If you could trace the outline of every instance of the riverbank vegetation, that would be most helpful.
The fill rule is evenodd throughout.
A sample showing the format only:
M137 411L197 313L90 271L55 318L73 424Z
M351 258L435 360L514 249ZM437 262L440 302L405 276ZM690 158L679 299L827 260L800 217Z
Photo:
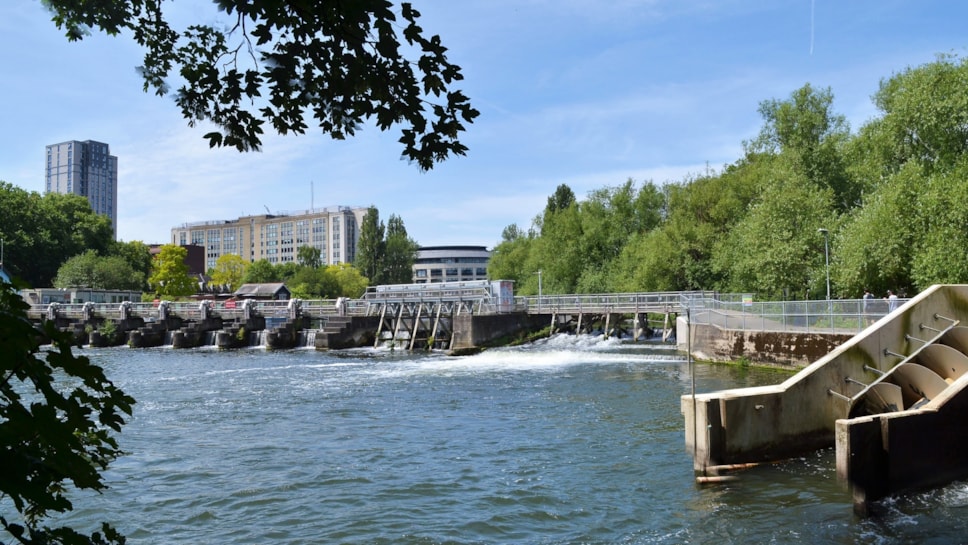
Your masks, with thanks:
M507 226L492 254L489 277L514 280L518 294L537 294L539 278L545 293L590 293L712 289L727 292L755 293L758 299L824 298L826 290L826 242L829 246L832 297L859 298L866 287L879 296L890 290L911 295L933 284L968 281L968 177L968 61L948 54L926 65L904 69L884 80L872 98L880 114L854 131L834 108L834 92L805 85L783 100L765 100L758 108L764 122L757 137L743 143L744 155L732 163L661 185L628 181L621 185L594 190L582 201L565 185L559 186L529 227Z

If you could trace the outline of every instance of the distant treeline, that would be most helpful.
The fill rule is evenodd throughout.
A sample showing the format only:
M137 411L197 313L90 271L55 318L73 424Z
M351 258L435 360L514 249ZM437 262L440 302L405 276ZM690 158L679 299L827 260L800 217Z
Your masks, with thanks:
M968 61L948 54L929 64L905 69L882 81L873 99L880 113L853 133L843 117L832 110L833 92L806 84L784 100L766 100L759 105L764 124L755 140L743 142L744 156L718 171L706 172L660 186L650 182L601 188L579 201L568 186L560 185L528 229L508 225L492 254L489 277L516 280L516 293L537 294L540 269L544 293L587 293L708 289L726 292L751 292L764 299L824 298L826 291L825 236L829 238L829 268L833 298L860 298L865 288L882 297L888 290L910 295L935 283L968 283Z

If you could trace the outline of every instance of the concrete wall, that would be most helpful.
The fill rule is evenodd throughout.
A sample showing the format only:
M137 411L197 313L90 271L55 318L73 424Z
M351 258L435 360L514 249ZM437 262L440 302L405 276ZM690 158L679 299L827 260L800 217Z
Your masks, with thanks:
M745 358L758 364L768 364L798 368L804 367L828 354L837 347L850 339L853 335L837 334L782 332L765 332L726 330L707 324L698 324L693 327L693 356L700 360L722 362L734 361Z
M453 320L453 349L465 349L486 346L497 339L505 337L511 337L539 330L550 325L551 316L517 314L489 315L471 315L467 314L455 316Z
M778 460L835 444L836 421L847 417L849 403L838 396L852 397L860 392L863 387L845 379L849 378L864 384L871 384L880 374L865 367L885 372L902 360L894 354L910 354L924 343L917 340L931 337L931 328L940 329L950 324L946 317L968 321L968 286L936 286L927 290L779 385L717 392L682 396L681 407L684 416L687 449L694 453L694 467L700 471L711 465Z

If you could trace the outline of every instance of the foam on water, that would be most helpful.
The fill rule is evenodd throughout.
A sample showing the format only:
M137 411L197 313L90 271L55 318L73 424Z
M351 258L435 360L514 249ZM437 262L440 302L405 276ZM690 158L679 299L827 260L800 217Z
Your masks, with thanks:
M628 345L619 339L605 339L601 336L559 334L525 346L489 349L474 355L462 356L448 356L441 352L413 354L398 350L391 350L384 347L361 349L352 352L353 356L367 358L372 363L358 370L370 377L398 378L410 375L443 374L505 373L510 372L555 372L575 366L630 364L646 364L670 359L668 354L657 355L638 353L628 349Z

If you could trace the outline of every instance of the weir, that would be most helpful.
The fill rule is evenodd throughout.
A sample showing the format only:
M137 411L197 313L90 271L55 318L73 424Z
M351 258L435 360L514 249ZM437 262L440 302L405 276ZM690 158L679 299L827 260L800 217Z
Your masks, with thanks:
M778 461L835 445L838 476L850 486L857 511L865 511L869 502L893 493L936 486L968 477L968 417L968 285L943 285L931 287L779 385L681 396L681 410L685 420L685 442L694 459L694 468L700 478L716 477L720 468L743 464Z

